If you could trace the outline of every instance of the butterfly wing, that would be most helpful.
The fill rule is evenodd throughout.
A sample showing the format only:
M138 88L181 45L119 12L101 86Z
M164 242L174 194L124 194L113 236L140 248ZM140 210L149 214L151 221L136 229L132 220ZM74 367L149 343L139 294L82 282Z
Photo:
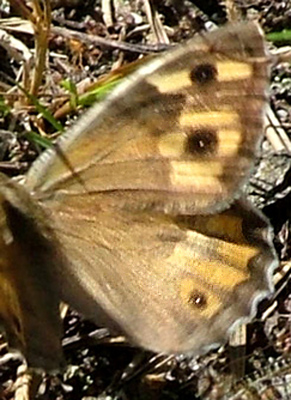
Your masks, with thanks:
M61 278L62 298L83 314L97 323L116 328L137 344L158 352L189 352L195 354L227 339L227 333L235 321L254 313L258 299L271 290L271 273L276 263L268 224L261 214L248 203L236 203L227 211L211 216L178 216L174 218L145 212L116 212L100 202L93 204L78 197L68 200L67 207L49 205L56 234L68 259L64 269L57 274Z
M37 192L39 198L63 192L77 195L84 192L106 195L116 206L125 204L132 209L148 209L171 214L212 212L225 208L232 200L248 177L253 166L255 154L262 135L263 127L262 117L265 100L265 93L268 77L268 64L263 37L255 23L230 26L197 38L147 63L118 86L106 100L94 107L58 142L58 146L75 172L74 176L61 158L55 155L55 149L48 150L35 164L28 174L26 184L29 189ZM81 186L77 174L85 184Z
M58 284L54 277L54 265L61 262L52 232L43 223L46 219L40 210L23 188L0 174L0 310L0 325L4 328L10 347L19 350L26 358L28 365L55 371L62 363L62 353L60 340L62 333L62 327L59 311L59 296L57 288Z
M250 172L262 130L262 114L268 70L264 42L256 24L240 24L208 34L151 61L127 79L103 102L92 109L58 144L67 162L50 150L40 157L27 176L26 187L33 197L27 203L39 205L45 215L36 216L33 209L22 212L25 222L28 214L35 215L31 222L37 240L45 240L45 252L40 254L32 247L37 257L24 253L23 238L11 230L25 269L29 288L32 275L39 278L31 284L38 289L27 305L25 295L17 301L22 311L18 314L28 328L24 336L26 346L34 345L36 339L31 337L32 326L25 310L33 309L39 295L45 298L36 315L44 308L49 318L53 318L51 328L55 337L59 337L59 327L55 310L58 299L62 299L98 323L104 321L123 331L137 343L157 351L190 351L194 353L214 342L220 342L237 318L250 314L259 295L270 289L268 273L275 257L267 233L267 222L249 206L232 206L230 210L218 215L197 217L202 214L226 208L236 195ZM3 267L14 265L14 259L9 251L4 257ZM26 348L25 352L36 367L39 362ZM39 265L49 276L45 283L40 275ZM50 362L51 355L39 349L39 353ZM53 306L52 316L46 308L46 301ZM39 326L35 334L43 337L45 333ZM75 172L73 176L67 166L68 162ZM45 226L33 225L40 220ZM5 240L0 245L5 248Z

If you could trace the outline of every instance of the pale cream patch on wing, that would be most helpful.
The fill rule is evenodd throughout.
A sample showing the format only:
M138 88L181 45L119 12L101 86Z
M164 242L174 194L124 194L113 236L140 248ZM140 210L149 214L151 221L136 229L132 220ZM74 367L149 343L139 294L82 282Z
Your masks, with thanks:
M158 146L160 154L165 157L170 157L168 158L175 157L181 157L185 152L185 146L187 139L187 135L182 133L183 132L175 132L173 133L165 134L160 137Z
M147 77L146 80L151 85L155 86L160 93L170 93L177 92L183 89L191 87L194 84L190 78L190 73L189 69L185 69L175 72L168 72L164 75L156 74Z
M216 131L218 142L218 147L216 151L216 154L224 157L231 156L237 153L241 140L241 126L238 114L232 110L224 110L222 111L196 112L187 112L182 114L179 121L182 131L178 132L173 132L162 135L159 139L158 145L159 151L162 156L171 158L184 156L187 139L187 132L189 129L193 131L200 129L214 128ZM222 124L223 128L219 128Z
M210 187L217 187L221 185L219 177L223 174L223 165L218 161L209 161L207 162L203 161L199 162L195 161L170 161L170 178L172 185L178 188L193 187L194 184L203 188Z
M225 61L221 62L217 62L216 65L218 73L218 78L217 78L220 82L225 81L235 81L248 79L253 75L253 71L252 66L251 64L245 62L235 61Z
M155 86L160 93L171 93L180 91L191 87L196 83L192 81L191 76L191 68L187 68L182 70L169 72L163 75L159 74L154 74L151 76L147 76L146 81L151 85ZM212 64L217 70L217 80L221 82L226 81L240 80L244 80L249 78L253 75L252 65L244 62L236 61L220 61ZM195 64L198 66L200 64ZM195 65L192 66L195 68Z
M179 119L179 122L182 127L205 126L217 127L222 126L240 126L240 118L238 113L235 110L226 108L221 110L216 111L188 112L182 113Z

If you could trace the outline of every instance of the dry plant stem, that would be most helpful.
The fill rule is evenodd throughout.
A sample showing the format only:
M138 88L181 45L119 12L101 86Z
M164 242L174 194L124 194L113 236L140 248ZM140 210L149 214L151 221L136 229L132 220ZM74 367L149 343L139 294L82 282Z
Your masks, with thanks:
M29 400L34 399L37 393L39 386L41 382L41 375L37 374L33 371L28 369L25 365L21 365L17 371L17 379L15 383L16 388L15 389L15 393L14 400Z
M80 41L85 44L90 45L102 46L106 48L117 49L125 51L137 52L138 53L147 54L163 50L165 48L158 48L157 46L143 45L137 45L129 43L123 42L119 42L114 40L106 39L102 37L95 35L88 34L71 30L66 28L60 27L52 27L51 31L53 34L60 35L69 39L75 39Z
M103 18L107 27L113 25L113 19L111 5L111 1L109 0L102 0L101 2L101 6L103 14Z
M31 83L30 92L32 95L36 96L42 81L43 73L45 67L46 57L48 45L50 30L51 19L51 15L50 0L34 0L32 1L34 19L33 23L35 34L35 66ZM42 8L40 2L41 2L43 6Z
M291 269L291 265L290 261L286 261L288 262L282 262L280 263L280 267L273 277L273 284L277 287L280 282L280 287L279 292L283 286L284 287L290 275ZM272 302L262 315L261 320L265 321L271 316L278 306L278 301L276 300L277 298L278 290L275 291L277 292L273 294L272 298Z
M113 63L112 68L111 70L113 71L118 69L122 66L124 59L125 53L121 51L120 51L118 55L118 60ZM123 27L120 32L119 37L121 41L125 39L126 37L126 31L124 27Z
M278 58L278 63L280 62L284 63L283 62L291 63L291 48L290 46L287 46L283 47L274 51L274 55Z
M76 31L61 27L56 27L52 26L50 30L52 34L62 36L69 39L75 39L86 45L93 45L102 47L110 49L116 49L120 50L145 54L158 53L168 48L168 46L159 45L152 44L140 45L108 39L97 35L88 34L81 32ZM25 21L20 18L14 18L9 20L5 19L0 19L0 27L8 31L14 31L23 32L30 35L34 33L31 21Z
M228 22L235 22L241 20L239 13L239 12L235 3L235 0L225 0L224 2L226 10Z
M246 361L245 356L247 340L247 326L244 322L235 328L231 333L229 340L229 344L230 346L229 350L230 366L231 373L233 381L235 381L242 378L245 374Z
M144 9L148 20L152 30L154 32L156 39L158 43L169 44L170 42L168 37L164 28L157 12L155 8L154 2L149 0L144 0Z
M276 116L269 105L266 111L266 119L265 123L266 137L273 147L275 151L279 152L282 151L287 151L291 155L291 143L285 131L282 127Z
M24 43L17 39L12 36L12 35L1 29L0 30L0 40L1 46L5 48L9 55L20 63L22 63L23 70L22 77L22 84L24 88L28 87L29 72L31 68L33 57L29 49L25 45ZM23 97L19 96L18 100L22 101ZM9 85L7 91L10 91L11 87ZM11 89L13 90L16 88L14 87Z
M30 85L30 89L27 85L25 80L24 83L24 88L29 91L32 95L36 96L42 80L43 72L45 67L46 55L50 31L51 17L50 0L33 0L32 2L33 12L28 8L23 0L10 0L10 5L19 10L23 17L29 20L33 26L35 37L35 65Z
M0 18L0 28L5 30L8 31L14 31L28 34L29 35L33 35L34 33L32 25L30 21L19 17L12 17L10 18Z

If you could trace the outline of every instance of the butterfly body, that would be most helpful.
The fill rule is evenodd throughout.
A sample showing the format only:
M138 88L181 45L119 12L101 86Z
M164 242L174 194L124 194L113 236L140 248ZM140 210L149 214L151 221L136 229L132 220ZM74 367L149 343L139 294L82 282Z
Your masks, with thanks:
M53 341L59 332L58 314L54 311L59 299L65 301L89 318L123 332L135 343L154 351L198 353L224 340L233 324L242 317L253 315L257 301L271 290L271 273L276 262L268 224L264 217L245 200L235 201L252 169L262 134L264 107L269 65L263 39L257 25L252 23L231 26L196 39L146 63L112 92L105 101L94 107L57 144L79 179L74 176L54 149L47 150L35 163L27 175L24 188L27 207L15 203L14 197L19 198L19 188L12 189L12 196L6 194L9 181L3 179L1 194L12 210L9 215L4 209L3 224L17 243L26 240L18 235L13 223L18 209L24 220L29 215L37 237L47 251L43 268L48 271L46 283L53 295L53 312L42 305L35 314L48 314L54 321ZM27 306L18 300L19 310L14 313L20 321L22 343L34 342L32 328L25 318ZM45 348L39 357L40 349L28 351L22 348L30 364L50 369L57 367L60 360L49 363ZM24 265L31 265L31 257L24 256ZM12 263L12 256L8 254L6 264ZM36 267L30 267L33 274Z

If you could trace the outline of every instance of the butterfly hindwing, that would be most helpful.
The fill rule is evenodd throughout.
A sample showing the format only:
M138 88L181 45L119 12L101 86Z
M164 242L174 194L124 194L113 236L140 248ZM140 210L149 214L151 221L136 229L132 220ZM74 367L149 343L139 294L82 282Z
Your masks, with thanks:
M68 260L61 284L63 299L83 314L97 323L116 328L136 343L152 350L166 352L187 352L195 354L211 345L225 340L230 326L238 319L254 313L256 301L271 288L271 272L274 267L274 252L271 245L270 228L264 217L247 202L236 203L228 211L208 216L179 216L173 217L145 212L118 212L101 203L83 203L81 198L72 197L66 210L62 207L62 219L58 219L59 209L51 214L55 232ZM72 220L78 229L72 230ZM49 210L54 208L50 203Z

